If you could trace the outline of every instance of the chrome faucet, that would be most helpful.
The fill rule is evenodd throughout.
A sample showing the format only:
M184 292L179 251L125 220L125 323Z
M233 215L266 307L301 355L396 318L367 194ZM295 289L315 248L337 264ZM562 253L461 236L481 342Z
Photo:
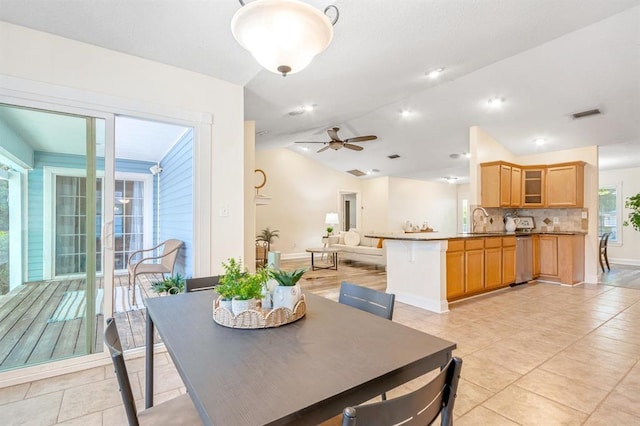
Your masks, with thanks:
M476 207L472 212L472 213L471 217L473 222L472 227L472 233L474 233L476 228L475 214L478 210L482 212L484 216L485 217L489 217L489 215L485 208L481 207Z

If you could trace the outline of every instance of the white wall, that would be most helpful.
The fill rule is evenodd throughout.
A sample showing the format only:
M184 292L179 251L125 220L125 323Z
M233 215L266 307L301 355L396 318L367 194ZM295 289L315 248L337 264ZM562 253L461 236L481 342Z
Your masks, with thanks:
M408 220L415 224L421 225L425 222L436 231L444 233L455 233L457 228L456 224L457 200L457 190L456 185L391 177L389 181L388 224L388 231L401 233L404 223Z
M267 205L256 206L256 233L267 227L279 230L280 237L275 240L272 249L283 253L283 258L304 255L306 248L322 246L321 237L326 234L325 213L339 211L339 190L360 191L360 181L356 178L321 165L287 149L273 149L256 152L255 167L263 170L267 176L267 184L260 190L260 194L271 196L273 200Z
M255 167L255 121L248 121L244 123L244 140L245 144L244 173L245 180L244 199L245 208L244 229L244 253L242 257L244 263L251 271L255 270L255 263L256 252L255 248L256 220L255 190L256 180L258 180L258 184L262 182L256 178Z
M195 125L197 138L194 145L196 159L194 188L196 192L196 260L193 273L199 275L219 272L222 259L243 255L244 209L244 196L243 91L242 87L207 76L18 26L0 22L0 38L3 42L0 54L0 92L13 94L18 99L40 96L55 100L52 107L57 103L84 107L107 112L112 112ZM229 216L223 217L216 213L223 207L228 207Z
M380 178L368 179L361 181L362 189L362 217L360 229L365 232L373 231L380 232L388 232L389 214L388 210L389 190L389 177L378 177Z
M640 168L632 168L630 169L608 170L599 172L599 182L600 186L611 185L618 185L622 192L622 220L628 220L628 215L631 209L624 209L624 202L629 197L640 193ZM625 264L640 265L640 232L634 230L632 226L622 226L622 244L609 243L608 248L608 255L610 262L613 262Z

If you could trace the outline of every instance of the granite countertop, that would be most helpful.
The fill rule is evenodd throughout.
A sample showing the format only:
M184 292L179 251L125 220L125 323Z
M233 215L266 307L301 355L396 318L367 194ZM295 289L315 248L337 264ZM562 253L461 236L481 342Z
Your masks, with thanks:
M436 232L424 233L377 233L364 235L365 237L374 238L378 238L394 240L417 241L433 241L457 239L478 238L494 237L513 236L544 235L587 235L587 233L582 231L541 231L533 230L525 232L521 231L515 232L497 231L469 233L440 233Z

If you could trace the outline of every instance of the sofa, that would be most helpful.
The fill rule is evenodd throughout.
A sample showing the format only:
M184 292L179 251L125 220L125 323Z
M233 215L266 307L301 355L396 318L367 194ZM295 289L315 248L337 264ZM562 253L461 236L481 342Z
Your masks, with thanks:
M364 237L365 233L353 229L347 232L342 230L339 235L328 237L328 242L330 247L340 249L339 258L343 260L348 260L373 264L381 266L386 266L386 250L382 241L376 238L372 238Z

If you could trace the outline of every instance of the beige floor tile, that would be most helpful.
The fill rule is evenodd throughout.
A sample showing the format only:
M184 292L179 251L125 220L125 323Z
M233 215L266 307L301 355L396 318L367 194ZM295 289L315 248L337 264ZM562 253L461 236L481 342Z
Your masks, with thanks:
M609 406L601 406L592 414L584 424L584 426L601 426L624 425L640 425L640 417L624 412Z
M31 384L27 383L12 386L4 388L0 388L0 405L6 404L12 402L24 399L25 396Z
M586 414L590 414L607 395L608 391L589 386L575 381L566 377L542 370L538 369L528 374L516 382L516 385L520 387L552 400L580 411Z
M102 412L97 412L88 415L79 417L68 421L55 424L62 426L62 425L67 426L102 426Z
M0 407L2 421L3 426L30 426L51 425L56 423L63 395L63 391L59 391L10 403Z
M119 405L105 410L101 411L102 417L102 426L122 426L128 424L126 414L123 405Z
M588 346L603 350L604 351L611 352L622 355L635 358L636 360L640 358L640 345L626 342L595 334L592 333L578 341Z
M640 394L637 392L634 394L623 392L616 388L605 400L602 406L608 409L621 411L640 418Z
M182 386L185 386L183 382L174 366L170 364L165 365L154 368L154 393L157 394L177 389ZM145 371L141 371L137 373L138 379L138 386L141 391L144 392L145 386ZM136 399L139 397L134 393Z
M611 390L616 386L629 370L629 366L621 365L616 363L602 362L597 362L597 368L594 368L594 363L590 361L579 360L569 357L562 353L545 362L539 369L560 375L589 386L607 391Z
M548 356L539 354L522 352L514 349L504 342L500 342L487 348L474 352L473 356L490 362L498 363L505 368L521 375L525 374L538 366L548 359Z
M563 350L560 354L564 355L570 358L592 363L592 365L596 365L599 363L603 363L618 364L619 367L629 369L637 362L633 359L625 355L599 349L588 344L581 340Z
M121 397L116 379L112 378L93 383L79 386L65 390L59 417L58 421L65 421L96 412L121 404Z
M478 406L464 415L458 418L454 422L455 426L479 426L484 425L489 426L516 426L518 424L482 406Z
M51 392L67 389L76 386L94 382L104 380L105 376L105 367L97 367L90 369L41 380L33 382L27 394L27 397L40 395Z
M586 420L587 415L571 408L563 405L517 386L510 386L482 404L486 407L511 420L524 425L579 425Z
M493 392L463 379L460 379L454 407L454 415L461 416L479 405L493 395ZM463 362L463 369L464 367L464 360Z
M496 363L472 355L463 359L463 365L461 373L462 378L472 383L494 392L500 391L521 377L521 374L516 373Z
M617 340L636 345L640 345L640 327L625 329L623 329L608 325L610 323L607 323L592 332L592 334L601 336Z

